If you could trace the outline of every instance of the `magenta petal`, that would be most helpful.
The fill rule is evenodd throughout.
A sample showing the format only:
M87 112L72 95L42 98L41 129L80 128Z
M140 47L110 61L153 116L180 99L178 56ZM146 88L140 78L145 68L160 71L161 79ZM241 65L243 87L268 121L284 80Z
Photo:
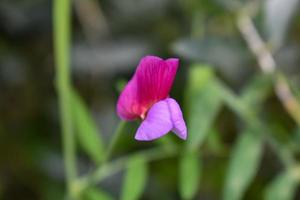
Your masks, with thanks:
M125 88L120 95L117 105L117 111L119 116L123 119L128 120L132 120L138 118L142 118L153 104L168 97L170 90L174 80L179 63L179 60L176 58L170 58L165 61L159 57L153 56L147 56L142 58L132 79L128 83Z
M166 61L158 57L152 56L145 56L141 61L136 72L137 81L138 87L138 97L140 102L144 102L155 101L165 99L168 95L174 80L178 66L178 59L169 59Z
M141 60L139 64L135 75L137 80L138 87L137 94L139 103L143 106L147 108L151 107L153 103L164 99L168 97L169 93L175 77L179 63L178 59L169 59L165 61L159 57L151 56L146 56Z
M136 105L138 105L137 98L137 86L136 81L133 77L133 79L129 81L120 95L117 105L117 112L120 118L127 120L132 120L139 117L140 112L142 112L138 109L141 109Z
M169 67L176 69L178 68L179 64L179 59L177 58L170 58L164 61L169 65Z
M187 139L187 131L180 107L175 100L171 98L167 98L167 99L160 101L152 106L147 114L146 118L139 127L135 136L135 139L144 141L148 141L156 139L166 134L170 131L174 131L176 135L183 139Z

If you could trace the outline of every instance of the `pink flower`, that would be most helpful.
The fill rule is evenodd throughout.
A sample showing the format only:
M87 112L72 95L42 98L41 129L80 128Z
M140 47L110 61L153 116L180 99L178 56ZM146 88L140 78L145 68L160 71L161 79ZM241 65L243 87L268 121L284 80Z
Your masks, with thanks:
M140 62L131 80L126 85L119 98L117 105L117 110L118 114L122 119L127 120L141 119L143 120L135 135L135 139L146 141L153 140L161 137L171 131L173 131L176 135L185 140L187 136L187 131L180 107L176 101L168 96L174 80L179 63L179 59L175 58L172 58L165 60L155 56L145 56Z
M165 60L155 56L145 56L140 62L131 80L129 81L120 95L117 105L117 112L121 119L128 120L134 120L139 118L143 120L136 133L135 138L136 140L149 141L159 138L171 131L172 131L182 139L187 139L187 130L180 107L176 101L168 96L174 80L179 63L179 59L175 58L172 58Z

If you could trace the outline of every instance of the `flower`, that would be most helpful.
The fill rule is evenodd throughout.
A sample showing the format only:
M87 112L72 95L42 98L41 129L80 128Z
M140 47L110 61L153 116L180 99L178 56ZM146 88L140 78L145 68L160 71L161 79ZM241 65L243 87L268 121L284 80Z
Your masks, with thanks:
M179 63L179 59L175 58L172 58L165 60L155 56L145 56L140 62L131 80L129 81L120 95L117 104L117 112L120 118L124 120L129 120L142 119L142 122L135 135L135 140L148 141L153 140L161 137L171 131L172 131L179 137L185 140L187 137L187 130L180 107L176 101L168 96L174 80Z

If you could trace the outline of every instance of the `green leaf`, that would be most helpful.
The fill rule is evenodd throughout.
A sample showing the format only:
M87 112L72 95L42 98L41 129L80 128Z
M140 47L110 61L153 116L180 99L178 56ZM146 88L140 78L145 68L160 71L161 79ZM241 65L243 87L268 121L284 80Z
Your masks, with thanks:
M221 134L215 127L211 128L208 134L207 140L206 144L207 143L208 150L210 150L212 152L217 154L223 152L225 149L225 147L223 143L222 142L221 138Z
M243 90L241 98L243 102L244 102L255 108L260 107L256 105L258 104L262 104L266 98L270 95L273 90L273 84L272 77L268 75L258 75L260 76L255 76L251 81L251 82L247 84L247 85Z
M222 99L219 92L220 88L216 81L212 68L202 65L195 65L190 69L189 76L188 88L185 101L185 105L188 111L187 116L188 122L187 124L189 132L188 140L187 142L190 149L194 149L198 147L202 143L208 132L217 114L221 107Z
M74 125L76 129L77 134L79 143L84 150L90 157L93 160L97 163L100 163L104 156L103 143L95 122L92 118L86 106L83 101L80 97L76 92L77 91L73 91L72 96L72 101L74 120Z
M292 171L288 171L280 174L275 178L267 188L266 191L265 196L265 200L290 200L294 199L295 194L297 186L298 183L296 178L294 177L297 177L297 174L292 173ZM297 173L299 172L294 171Z
M225 104L234 112L246 122L251 124L256 120L255 111L256 110L250 109L250 108L246 102L244 101L230 90L226 85L221 82L218 82L218 83L220 90L220 95L221 95L223 99Z
M124 179L122 187L121 198L121 200L135 200L139 199L142 194L146 184L148 172L147 165L144 158L140 156L134 156L128 161L127 166L127 170Z
M248 128L239 136L233 150L231 158L229 162L229 167L226 176L225 184L223 194L223 200L236 200L241 199L245 191L251 182L255 175L258 169L259 163L261 159L263 148L263 142L261 132L257 129L252 128L252 129Z
M83 196L83 200L113 200L113 199L109 194L102 190L98 188L90 187L92 188L88 188L84 193Z
M200 161L196 153L194 152L185 152L187 153L183 154L180 160L180 164L179 166L180 172L179 189L182 199L187 199L185 200L191 199L194 197L199 187L199 183L201 172L201 166Z
M262 75L254 78L244 89L242 93L241 97L239 97L230 90L225 84L220 81L218 83L220 89L220 93L226 105L231 109L238 115L244 119L248 124L253 123L255 116L262 104L265 99L271 94L272 90L272 78L267 75Z

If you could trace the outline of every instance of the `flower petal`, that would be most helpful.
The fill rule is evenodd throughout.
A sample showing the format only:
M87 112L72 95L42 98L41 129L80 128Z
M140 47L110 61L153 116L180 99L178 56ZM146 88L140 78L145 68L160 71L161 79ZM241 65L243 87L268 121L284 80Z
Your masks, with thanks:
M125 120L131 120L135 119L139 117L141 112L138 102L137 95L137 88L136 79L134 78L132 78L127 84L121 94L118 100L117 107L117 112L120 118L124 119Z
M171 98L166 99L158 102L153 105L150 109L145 120L141 124L137 131L136 136L135 134L135 139L144 141L148 141L156 139L161 137L167 133L172 130L178 136L182 139L187 139L187 131L185 123L182 114L181 110L178 104L175 100Z
M153 104L168 97L170 90L174 80L179 63L179 59L175 58L170 58L165 61L159 57L153 56L145 56L140 62L134 75L120 95L117 105L117 111L119 116L123 119L128 120L132 120L144 116L145 114Z
M179 137L182 139L186 140L187 136L187 130L185 122L183 118L183 115L179 105L174 99L170 98L166 99L166 100L168 103L169 109L171 114L171 118L173 126L173 127L172 131Z
M136 133L135 138L137 140L148 141L156 139L168 133L173 127L172 121L171 121L169 109L166 101L160 101L156 103L150 108L150 109L146 117L146 118L141 124Z
M145 56L140 62L135 75L137 79L138 88L137 93L139 103L145 107L149 108L154 103L160 100L162 100L168 97L169 93L175 77L177 71L179 60L174 58L173 59L169 59L165 61L159 57L151 56Z

